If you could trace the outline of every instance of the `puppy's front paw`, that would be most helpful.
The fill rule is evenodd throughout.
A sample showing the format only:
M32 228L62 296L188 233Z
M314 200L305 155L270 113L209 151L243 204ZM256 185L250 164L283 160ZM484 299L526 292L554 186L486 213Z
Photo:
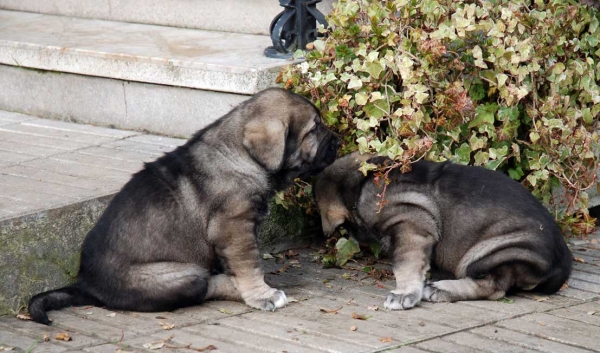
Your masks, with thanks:
M421 288L413 289L414 290L406 291L394 290L389 293L384 304L385 309L398 310L404 310L412 308L420 302L422 296L422 292Z
M443 289L438 285L436 283L438 282L431 282L426 284L423 290L422 299L426 301L433 302L451 302L452 300L451 292Z
M285 294L283 291L271 288L269 290L263 293L251 295L250 297L244 299L245 303L250 306L254 308L269 311L274 311L278 308L281 308L286 306L288 302Z

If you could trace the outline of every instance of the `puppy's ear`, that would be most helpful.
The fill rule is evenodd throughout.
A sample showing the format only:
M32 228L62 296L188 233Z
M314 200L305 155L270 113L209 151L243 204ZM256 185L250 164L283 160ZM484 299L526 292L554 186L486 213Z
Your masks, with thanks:
M243 145L250 154L255 159L270 172L276 172L282 167L285 150L285 143L288 131L288 127L282 121L275 119L258 118L254 119L247 123L244 129L243 140Z

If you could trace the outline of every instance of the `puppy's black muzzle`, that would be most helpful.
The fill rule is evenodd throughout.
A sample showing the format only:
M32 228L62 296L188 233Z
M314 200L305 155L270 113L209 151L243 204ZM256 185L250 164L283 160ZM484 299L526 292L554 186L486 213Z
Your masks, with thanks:
M341 144L339 139L337 135L329 130L324 130L324 136L319 145L317 152L316 157L311 166L310 170L310 174L315 175L319 173L335 161L337 156L337 152Z

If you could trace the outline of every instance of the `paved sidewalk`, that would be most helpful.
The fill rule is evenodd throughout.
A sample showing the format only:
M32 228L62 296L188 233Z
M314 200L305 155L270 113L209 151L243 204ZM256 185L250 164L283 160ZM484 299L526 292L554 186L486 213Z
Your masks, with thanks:
M425 303L411 310L394 312L383 309L383 301L395 282L387 276L377 280L361 271L370 260L364 259L343 269L323 269L314 260L317 249L297 249L263 261L267 280L273 286L284 290L293 303L277 312L261 312L234 302L216 302L166 313L131 313L92 307L70 308L49 313L55 324L49 327L8 316L0 317L0 351L9 347L21 352L105 352L130 351L193 352L216 350L224 352L378 352L386 350L405 353L426 352L600 352L600 231L586 241L572 240L571 245L577 260L568 286L555 295L520 294L501 301L485 301L450 303ZM0 112L0 220L19 215L113 193L146 161L153 159L184 141L145 134L44 120L16 114ZM389 274L389 264L375 263L379 274ZM71 341L57 340L57 334L69 334Z
M502 301L481 301L450 303L425 303L411 310L394 312L383 309L382 304L387 293L394 284L393 280L376 280L362 272L356 263L345 269L324 269L313 261L315 249L297 249L283 258L264 260L267 282L285 291L292 302L288 307L272 312L257 311L235 302L213 301L200 306L162 313L137 313L113 311L95 307L70 308L49 313L55 323L49 327L11 317L0 318L0 346L10 346L25 351L33 347L33 352L57 352L81 350L91 352L148 351L148 347L165 352L189 352L209 350L212 345L222 352L379 352L389 349L393 352L553 352L558 353L599 352L600 322L600 248L597 243L600 237L598 233L591 240L573 247L578 260L569 287L552 296L526 294L514 296ZM67 333L73 338L68 342L56 340L58 333ZM353 313L366 316L366 320L353 319ZM378 264L380 269L390 268L384 264ZM362 266L369 260L360 260ZM45 334L50 340L44 342Z
M184 140L127 131L41 119L25 115L0 111L0 220L10 218L40 210L48 209L79 201L115 193L130 178L131 174L141 169L143 162L151 161L166 152L185 142Z

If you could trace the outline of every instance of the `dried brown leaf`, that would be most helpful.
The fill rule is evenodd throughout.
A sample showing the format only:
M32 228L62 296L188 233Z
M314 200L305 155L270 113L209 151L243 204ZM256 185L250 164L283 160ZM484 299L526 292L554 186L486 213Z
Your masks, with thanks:
M532 295L533 299L538 302L542 302L550 299L549 297L545 297L534 295Z
M321 312L328 313L337 314L339 310L340 310L344 307L341 307L337 309L331 309L319 308Z
M366 320L372 316L367 316L360 314L358 314L355 312L352 313L352 317L353 319L362 320Z
M72 339L70 335L66 333L57 333L56 337L55 338L56 340L67 341L71 341Z
M392 342L394 340L390 337L383 337L379 339L381 342L386 343Z
M162 322L160 322L161 328L164 330L170 330L174 328L175 326L175 324L170 324Z
M574 261L581 263L586 263L586 260L578 257L574 257Z
M44 342L48 342L50 339L48 335L49 334L44 334L43 339Z
M17 314L17 316L16 317L21 320L32 320L31 316L28 314Z
M155 318L157 319L166 320L167 318L163 316L156 316Z
M351 326L350 329L352 331L356 331L357 329L357 327L355 326Z

